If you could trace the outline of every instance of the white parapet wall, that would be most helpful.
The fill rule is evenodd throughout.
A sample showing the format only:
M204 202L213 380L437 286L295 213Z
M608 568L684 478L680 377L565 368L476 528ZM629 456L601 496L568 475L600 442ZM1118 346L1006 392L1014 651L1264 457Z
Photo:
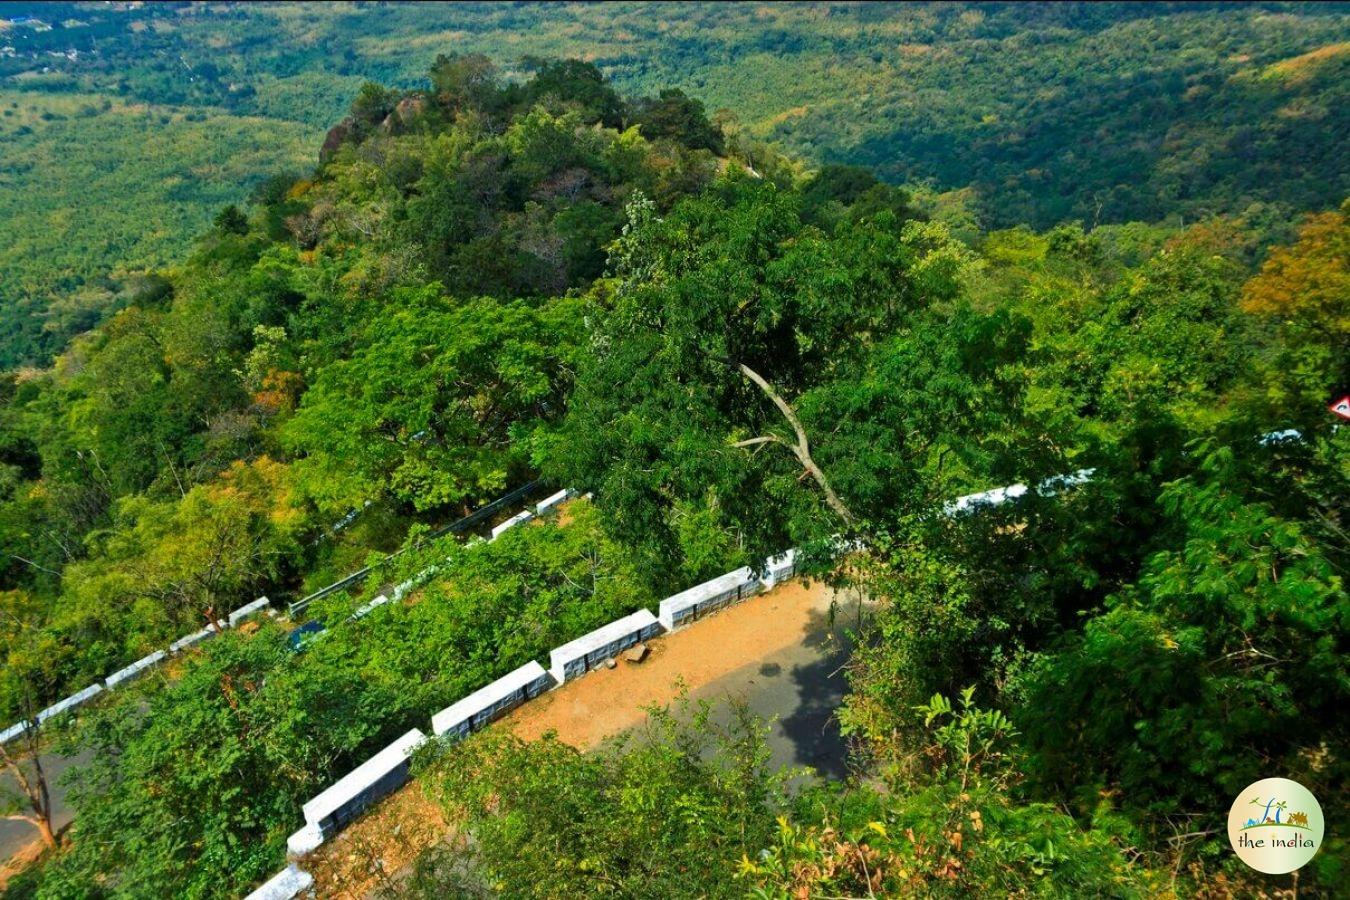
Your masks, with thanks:
M1081 485L1090 481L1095 472L1095 468L1086 468L1072 473L1050 477L1039 483L1037 487L1037 492L1045 496L1053 496L1060 490Z
M427 739L424 733L413 728L303 806L303 811L306 823L316 828L326 837L334 833L375 802L404 784L409 778L411 756L415 749Z
M310 874L298 868L293 862L276 875L247 896L244 900L292 900L302 892L307 890L313 885L314 879Z
M169 648L170 653L177 654L216 635L220 630L217 625L213 623L198 631L183 637L172 643Z
M287 849L289 854L294 857L302 857L316 849L325 841L324 833L318 826L306 823L302 828L291 834L287 840Z
M560 504L574 496L575 492L570 489L563 489L538 502L535 510L537 516L542 516L551 511L554 511Z
M673 630L716 610L758 593L763 589L764 585L756 576L750 567L743 567L666 598L660 602L658 618L661 625L667 630Z
M269 607L270 602L266 596L257 599L231 612L228 617L228 626L232 628L237 626L241 622L252 616L257 615Z
M1286 441L1302 441L1302 435L1300 431L1296 429L1287 429L1283 430L1270 432L1265 434L1258 439L1262 445L1269 445L1279 443Z
M31 723L27 721L21 721L7 728L0 733L0 744L6 743L26 733L31 727Z
M1020 483L960 497L944 504L944 513L950 516L974 511L984 507L992 507L999 506L1011 500L1019 498L1027 493L1028 489L1025 484Z
M491 529L491 536L494 540L507 530L528 522L534 518L534 514L530 510L525 510L508 519L500 524Z
M394 586L391 590L389 596L389 600L400 601L410 592L425 584L440 573L442 569L442 564L434 564L419 571L406 580ZM453 557L447 557L447 562Z
M770 589L783 582L792 578L796 572L796 560L798 551L794 548L766 560L765 565L766 574L762 580L765 589Z
M959 497L943 504L943 514L950 516L964 514L984 508L996 507L1025 496L1030 489L1024 483L1019 483ZM1085 483L1091 479L1096 469L1088 468L1071 473L1050 477L1040 482L1036 488L1037 493L1047 496L1052 496L1060 490Z
M642 609L552 650L550 654L550 673L557 682L561 684L570 678L574 678L615 656L623 650L662 632L662 625L649 610Z
M532 661L435 714L432 719L432 729L435 736L447 735L457 738L462 738L483 727L513 708L547 690L553 686L553 678L538 662Z
M387 595L382 594L355 610L350 618L354 620L358 620L364 617L378 608L390 602L391 598Z
M50 706L38 713L35 718L36 722L40 724L56 716L79 707L86 703L104 690L102 685L95 684Z
M120 684L138 677L148 669L162 661L167 655L166 651L161 650L148 655L105 678L105 686L110 689Z

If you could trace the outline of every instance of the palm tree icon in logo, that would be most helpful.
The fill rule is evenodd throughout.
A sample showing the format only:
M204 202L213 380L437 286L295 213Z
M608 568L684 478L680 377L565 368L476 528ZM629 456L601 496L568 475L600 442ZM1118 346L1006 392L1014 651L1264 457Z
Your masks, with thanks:
M1263 824L1281 824L1281 812L1287 808L1287 801L1277 799L1272 796L1271 800L1265 802L1263 812L1259 819L1248 819L1244 827L1250 827ZM1254 798L1249 802L1254 805L1261 805L1263 801L1258 798ZM1274 810L1274 819L1270 818L1272 806Z

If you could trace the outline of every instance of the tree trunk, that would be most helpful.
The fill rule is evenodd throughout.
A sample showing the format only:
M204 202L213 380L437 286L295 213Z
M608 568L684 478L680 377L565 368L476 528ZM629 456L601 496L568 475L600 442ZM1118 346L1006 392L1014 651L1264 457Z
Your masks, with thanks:
M48 782L41 760L41 740L38 726L33 724L25 736L29 760L32 768L31 774L23 770L24 756L12 757L6 747L0 744L0 761L12 774L19 785L27 802L28 812L6 817L27 821L37 829L46 847L54 850L58 845L52 821L52 806Z
M45 845L50 850L54 850L57 846L57 839L54 832L51 821L49 816L44 814L36 818L34 822Z

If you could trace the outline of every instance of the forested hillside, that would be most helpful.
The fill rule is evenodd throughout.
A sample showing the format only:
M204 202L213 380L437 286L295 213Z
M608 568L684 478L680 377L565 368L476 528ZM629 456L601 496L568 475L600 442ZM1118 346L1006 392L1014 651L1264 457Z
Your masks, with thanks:
M13 722L266 591L279 599L318 586L478 505L536 474L535 445L560 421L585 339L586 291L602 273L632 203L668 209L737 166L697 101L680 96L625 101L587 63L549 63L526 83L503 83L483 58L441 58L424 89L408 95L367 84L313 173L268 179L248 205L225 205L189 255L165 277L144 278L108 323L75 341L50 370L7 374L3 410L3 717ZM533 531L448 567L401 629L340 622L357 600L341 593L311 610L334 627L321 645L297 661L276 628L227 642L111 698L73 733L48 725L42 733L95 753L74 777L81 838L13 889L48 896L141 896L150 882L172 895L231 896L272 869L303 798L419 715L561 641L647 603L655 576L579 509L562 538ZM450 538L406 556L401 565L421 566L458 548Z
M651 138L607 126L623 103L592 66L568 63L547 66L525 86L498 87L483 59L446 59L433 70L431 91L407 97L370 85L357 97L341 143L313 178L280 177L267 183L248 213L231 204L171 278L147 278L106 326L76 341L49 372L8 374L5 384L4 578L17 614L37 615L42 639L21 631L5 674L5 715L17 716L28 688L45 699L148 652L254 591L295 589L361 561L366 549L395 547L412 516L453 517L496 496L531 472L531 441L560 417L582 342L584 303L572 293L600 276L631 197L642 195L664 208L709 184L726 163L703 145L719 137L695 100L639 102L628 114L653 123ZM324 531L354 508L362 513L337 542Z
M1332 811L1347 808L1350 433L1326 407L1350 388L1350 189L1344 161L1347 17L1334 5L903 5L175 5L11 4L0 10L0 317L0 727L19 720L260 595L293 600L402 548L389 579L440 566L426 587L353 621L379 582L319 599L305 614L328 631L302 646L286 618L231 631L34 732L45 748L70 753L75 825L5 889L11 898L237 897L278 869L304 800L437 709L556 645L672 592L794 546L805 573L862 591L876 606L853 623L848 692L836 714L852 753L849 779L788 778L768 765L760 723L740 714L723 730L678 703L644 735L583 755L551 739L527 743L493 731L422 754L418 780L466 840L437 846L389 893L422 897L1207 896L1335 896L1350 860L1337 830L1296 880L1258 876L1228 851L1223 816L1243 786L1274 773L1301 781ZM533 479L595 492L565 516L476 546L426 533ZM1056 486L976 515L948 514L951 497L1015 482Z
M244 196L273 172L307 170L323 129L335 122L365 78L410 89L440 52L486 53L514 80L530 75L530 57L573 56L594 62L627 94L652 95L681 88L748 137L778 143L804 164L865 163L890 183L929 184L955 215L991 227L1132 221L1189 223L1213 214L1242 214L1284 240L1291 214L1321 207L1350 189L1339 149L1347 138L1345 90L1350 20L1336 5L1295 3L1213 4L568 4L109 4L17 2L0 7L0 45L0 363L47 363L71 336L129 302L137 287L125 274L172 263L227 198Z
M505 76L480 55L443 55L415 89L361 86L312 171L264 178L248 200L220 207L189 253L162 274L127 281L116 314L61 352L52 368L6 375L0 417L5 660L0 701L8 723L255 596L294 597L408 541L407 571L449 557L435 583L375 619L345 620L360 597L340 593L311 608L330 633L297 655L277 625L225 635L43 733L93 757L73 770L76 823L63 844L9 885L21 897L236 896L278 868L304 799L431 711L562 641L672 591L794 545L815 574L862 587L879 606L859 627L841 721L855 751L856 778L785 794L751 720L713 740L674 717L641 741L591 756L487 734L429 761L422 777L472 843L445 846L421 861L404 894L506 896L1217 895L1275 888L1232 858L1218 824L1237 790L1272 771L1298 778L1332 810L1346 806L1347 433L1326 407L1350 382L1348 207L1335 200L1308 217L1211 216L1183 228L1145 223L981 231L945 207L848 166L807 167L712 121L700 100L673 90L624 97L589 62L541 62L525 81ZM474 550L423 532L536 475L596 492L567 525L523 529ZM1092 481L969 517L938 514L952 495L1089 468ZM1332 895L1347 866L1345 838L1335 835L1301 876L1301 893ZM840 567L838 535L859 549Z

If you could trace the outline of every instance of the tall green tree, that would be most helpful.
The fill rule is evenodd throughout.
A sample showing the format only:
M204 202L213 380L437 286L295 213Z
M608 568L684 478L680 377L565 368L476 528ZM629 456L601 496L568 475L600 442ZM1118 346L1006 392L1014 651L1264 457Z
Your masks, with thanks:
M594 291L589 348L554 453L544 452L545 468L562 481L595 487L604 498L617 533L667 562L680 556L671 513L679 501L713 505L756 554L889 519L899 510L932 502L966 479L1011 473L1004 456L1027 433L1018 411L1024 379L1016 364L1028 340L1027 324L1005 314L976 314L959 297L967 253L937 226L901 225L889 212L830 236L800 223L795 195L751 178L721 180L706 197L683 201L663 218L639 203L614 251L615 278Z
M419 509L471 506L501 492L510 480L523 474L527 460L516 440L555 416L562 408L577 340L577 304L566 299L547 303L501 302L488 298L459 302L443 297L435 286L397 290L354 354L323 369L285 429L286 445L305 458L298 464L303 486L327 509L346 510L367 500L390 497Z
M1243 502L1226 482L1235 474L1222 449L1207 461L1207 474L1171 484L1159 498L1168 517L1180 526L1175 545L1150 557L1137 583L1109 600L1106 608L1028 670L1016 717L1026 731L1035 774L1090 805L1099 790L1117 792L1120 806L1153 813L1218 806L1273 767L1288 767L1313 735L1340 746L1346 738L1337 713L1350 695L1350 675L1341 652L1350 618L1342 576L1299 523L1274 516L1264 504ZM1335 758L1317 778L1331 785L1344 762Z

